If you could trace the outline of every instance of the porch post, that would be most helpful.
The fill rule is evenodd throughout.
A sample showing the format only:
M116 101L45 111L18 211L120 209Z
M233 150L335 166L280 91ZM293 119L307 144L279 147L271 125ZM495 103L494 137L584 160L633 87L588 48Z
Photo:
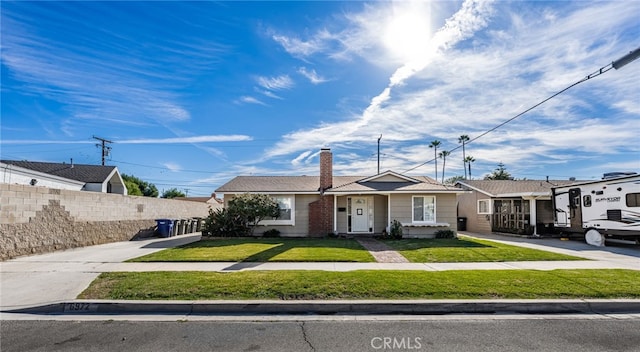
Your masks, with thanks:
M536 200L535 198L531 198L529 199L530 211L530 226L533 226L533 235L537 237L537 221L536 204Z
M387 194L387 228L384 230L390 231L391 225L391 199L390 201L391 194Z
M333 230L334 234L337 234L337 196L338 195L334 194L333 208Z

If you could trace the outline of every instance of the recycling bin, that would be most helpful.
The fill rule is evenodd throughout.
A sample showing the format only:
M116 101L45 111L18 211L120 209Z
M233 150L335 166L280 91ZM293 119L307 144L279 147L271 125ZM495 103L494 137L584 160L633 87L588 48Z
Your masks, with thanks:
M172 235L173 231L173 224L172 220L168 219L156 219L157 225L157 232L160 236L161 237L169 237Z
M457 230L460 231L466 231L467 227L467 218L465 217L458 217L457 220Z

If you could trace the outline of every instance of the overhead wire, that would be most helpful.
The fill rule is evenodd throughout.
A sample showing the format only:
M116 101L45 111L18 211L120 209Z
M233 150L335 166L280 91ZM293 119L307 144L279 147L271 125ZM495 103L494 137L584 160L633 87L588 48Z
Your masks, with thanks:
M520 117L550 100L576 86L593 78L597 77L614 68L617 69L622 66L616 67L616 62L620 62L625 58L623 58L602 67L598 70L590 74L578 81L555 93L505 121L482 133L481 134L470 139L464 143L465 146L481 138ZM406 170L403 172L406 173L412 171L429 163L434 162L438 158L433 158L422 163L416 166ZM453 148L448 151L452 152L463 147L459 145ZM640 48L627 55L627 56L637 52Z

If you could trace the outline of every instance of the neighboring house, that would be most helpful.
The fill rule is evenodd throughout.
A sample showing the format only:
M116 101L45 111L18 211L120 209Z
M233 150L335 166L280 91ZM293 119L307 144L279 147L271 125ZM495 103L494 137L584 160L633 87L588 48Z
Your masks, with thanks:
M0 169L2 173L0 182L4 183L15 184L35 185L53 188L73 190L78 190L127 195L127 189L116 166L89 165L24 161L0 160Z
M205 203L209 204L212 209L224 208L223 207L223 200L217 198L214 192L210 197L176 197L172 199L176 200L189 201L196 202Z
M464 180L455 184L472 192L463 194L458 197L458 216L467 218L466 227L467 231L487 234L494 232L511 233L527 235L537 235L548 234L553 231L554 213L551 198L551 187L571 184L577 182L573 180Z
M379 234L388 230L394 219L402 223L404 236L432 236L437 230L446 229L456 230L456 196L463 191L459 188L444 185L424 176L407 176L391 171L368 177L356 176L333 176L332 155L330 149L322 149L320 155L320 176L238 176L216 190L216 193L223 194L225 204L236 195L247 193L268 194L278 201L281 209L281 216L276 219L262 221L260 224L278 229L284 236L323 236L329 233L340 234L367 235Z

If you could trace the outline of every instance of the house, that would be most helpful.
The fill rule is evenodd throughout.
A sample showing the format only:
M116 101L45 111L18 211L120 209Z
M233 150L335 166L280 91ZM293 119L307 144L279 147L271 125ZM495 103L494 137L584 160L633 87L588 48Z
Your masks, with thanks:
M194 202L205 203L209 205L211 209L216 209L223 208L223 202L222 200L217 198L215 193L212 193L211 196L207 197L177 197L173 198L174 200L189 201Z
M462 194L458 198L458 216L466 219L466 231L488 234L494 232L510 233L526 235L540 235L549 234L553 231L554 213L551 198L551 187L575 183L575 180L465 180L459 182L455 185L471 192Z
M456 232L456 196L463 191L459 188L444 185L428 177L420 176L407 176L391 171L368 177L360 176L333 176L333 157L330 149L324 147L320 153L320 176L238 176L216 190L216 193L224 195L225 205L236 195L247 193L267 194L277 200L281 209L281 217L274 219L261 221L261 225L277 229L283 236L323 236L328 234L373 235L388 231L391 223L396 220L402 224L404 235L408 237L431 237L437 230L450 229Z
M127 195L127 189L116 166L88 165L69 163L59 163L24 161L6 160L0 160L0 166L1 174L0 182L4 183L15 184L35 185L58 189L77 190Z

